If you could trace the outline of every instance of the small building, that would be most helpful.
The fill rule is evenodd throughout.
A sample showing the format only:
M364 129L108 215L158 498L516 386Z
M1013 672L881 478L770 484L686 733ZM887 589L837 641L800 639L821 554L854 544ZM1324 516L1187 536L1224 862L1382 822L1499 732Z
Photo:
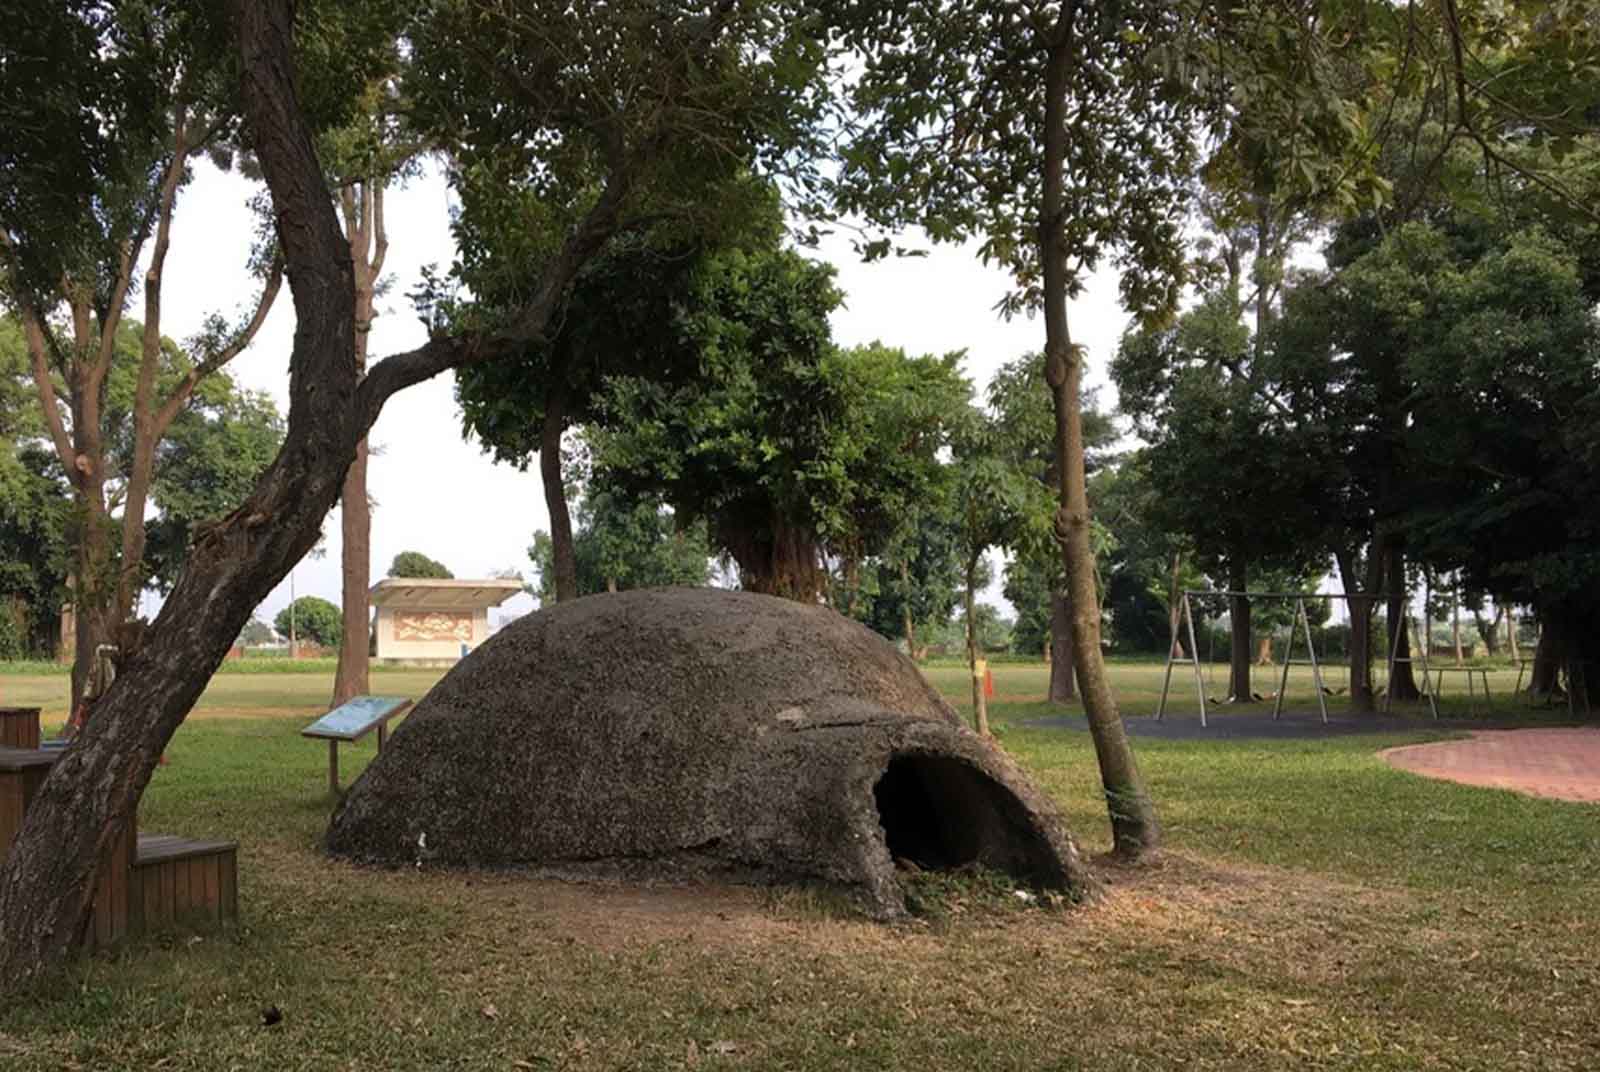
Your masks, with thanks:
M489 637L488 609L523 591L521 582L513 579L485 579L481 580L384 578L370 588L370 601L376 611L374 626L376 658L381 660L430 663L453 662L485 641Z

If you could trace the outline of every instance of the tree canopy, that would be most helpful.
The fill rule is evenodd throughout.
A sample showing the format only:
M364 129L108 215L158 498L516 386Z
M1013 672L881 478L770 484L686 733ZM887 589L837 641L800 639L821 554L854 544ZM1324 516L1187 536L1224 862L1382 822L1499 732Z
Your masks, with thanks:
M342 626L340 610L334 603L320 597L309 595L298 598L279 612L274 619L274 627L278 634L286 638L294 636L299 643L308 640L323 648L338 648L342 639Z
M396 554L388 570L388 576L398 578L443 579L453 579L454 574L443 564L418 551L406 550Z

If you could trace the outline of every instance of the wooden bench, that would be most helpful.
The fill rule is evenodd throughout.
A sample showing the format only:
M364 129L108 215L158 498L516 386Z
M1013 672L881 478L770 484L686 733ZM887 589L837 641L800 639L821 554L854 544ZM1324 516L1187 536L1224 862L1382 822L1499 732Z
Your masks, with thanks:
M237 920L237 842L207 841L164 835L138 834L136 816L101 863L91 909L81 941L86 948L106 947L126 938L175 926L190 928ZM62 749L0 746L0 864L4 860L27 812ZM37 708L32 710L35 741L37 737Z

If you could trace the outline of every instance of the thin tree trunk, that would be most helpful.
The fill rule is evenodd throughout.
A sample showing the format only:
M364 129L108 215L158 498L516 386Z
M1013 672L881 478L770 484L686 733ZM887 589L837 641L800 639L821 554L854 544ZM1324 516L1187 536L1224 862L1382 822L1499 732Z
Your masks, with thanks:
M1073 623L1070 599L1063 591L1051 590L1051 626L1049 639L1050 667L1049 700L1055 703L1068 704L1076 702L1075 674L1072 651Z
M545 499L550 518L557 603L578 598L577 573L571 521L562 477L560 444L566 418L567 392L564 367L557 364L552 368L541 432L540 469Z
M1414 675L1409 631L1406 627L1407 593L1404 548L1394 544L1383 552L1387 559L1385 578L1389 594L1387 611L1389 642L1397 656L1388 685L1391 700L1412 701L1420 699L1421 695ZM1425 636L1421 642L1426 646L1427 640Z
M1229 585L1234 594L1229 601L1230 629L1230 672L1229 697L1233 702L1246 703L1252 700L1251 668L1252 664L1251 638L1252 628L1252 608L1249 596L1242 594L1247 591L1248 573L1242 562L1236 562L1229 569Z
M903 558L899 564L903 593L902 599L904 632L906 637L908 657L914 661L918 660L916 641L916 633L911 601L911 586L908 564Z
M990 735L987 714L987 709L982 677L978 670L978 648L976 632L975 595L977 560L969 560L966 571L965 596L966 639L969 673L971 678L974 719L974 727L978 733L986 737Z
M1510 656L1513 661L1520 661L1521 655L1519 647L1518 628L1515 606L1507 603L1506 610L1507 632L1507 645Z
M1343 588L1348 598L1346 602L1350 628L1349 651L1351 709L1359 713L1373 713L1376 709L1376 698L1372 680L1372 624L1375 607L1373 601L1365 597L1374 593L1382 584L1383 555L1369 551L1366 563L1367 575L1364 584L1357 572L1355 554L1350 551L1338 551L1335 556Z
M1094 554L1091 539L1081 411L1082 352L1071 340L1067 315L1068 281L1064 243L1065 205L1064 169L1068 138L1066 89L1070 60L1070 41L1052 43L1047 63L1042 193L1039 235L1046 344L1046 378L1051 390L1055 414L1055 455L1059 459L1060 501L1056 522L1074 625L1071 648L1086 715L1095 749L1113 833L1114 854L1135 859L1159 847L1160 831L1154 807L1141 777L1103 662Z
M1459 596L1453 599L1452 614L1452 637L1456 666L1462 666L1466 663L1461 638L1461 630Z
M346 474L341 493L341 641L331 706L337 706L370 691L370 545L371 511L367 484L369 452L367 436L358 443L354 460ZM356 187L346 187L341 193L345 231L351 249L355 283L354 341L353 353L357 377L365 376L377 286L388 247L383 210L383 186L369 178Z

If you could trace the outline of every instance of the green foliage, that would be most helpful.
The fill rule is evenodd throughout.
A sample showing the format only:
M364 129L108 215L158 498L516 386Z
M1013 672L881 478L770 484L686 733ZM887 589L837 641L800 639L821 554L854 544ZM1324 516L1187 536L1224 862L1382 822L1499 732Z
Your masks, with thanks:
M634 235L650 248L668 251L728 229L773 180L800 196L815 185L823 114L829 103L826 75L827 48L817 12L806 4L760 0L711 5L623 0L575 16L569 8L501 0L446 0L425 6L412 28L411 62L404 88L417 127L450 153L452 181L462 205L457 224L461 274L479 303L458 313L473 326L493 326L534 297L542 266L579 248L562 249L570 236L580 235L581 261L614 233ZM740 188L752 174L759 182Z
M257 617L253 616L240 633L237 643L242 648L256 647L272 643L275 639L275 632Z
M397 553L391 563L387 576L398 578L445 579L453 579L454 574L441 563L420 552L407 550Z
M1005 653L1013 649L1013 621L1002 616L996 607L986 602L976 602L975 607L976 642L980 653ZM964 638L967 626L964 609L959 609L953 623L956 633Z
M738 249L775 250L782 218L772 188L744 180L719 190L728 215L719 234L698 236L622 236L581 269L555 336L549 343L529 345L515 359L467 366L458 372L456 392L465 427L499 461L525 468L542 443L546 407L554 401L561 411L562 429L603 420L601 400L608 379L630 376L676 384L699 374L698 353L683 323L682 309L697 299L696 279L719 253ZM527 246L513 219L495 213L483 218L468 212L457 221L457 233L467 252L457 275L480 299L472 310L456 308L448 314L457 318L488 315L487 309L519 301L518 283L536 272L543 253ZM538 199L530 192L524 198L531 205Z
M1068 43L1074 123L1063 223L1075 294L1102 254L1121 247L1138 247L1128 259L1123 291L1137 308L1171 304L1182 265L1174 208L1192 166L1187 114L1164 100L1167 85L1146 60L1157 12L1131 4L1127 20L1102 19L1092 10L1075 8L1050 15L976 2L896 4L892 20L876 0L845 5L845 38L865 56L851 101L865 121L845 150L838 188L842 208L894 229L920 224L936 242L978 238L982 257L1007 269L1017 282L1007 308L1037 308L1043 297L1038 237L1045 180L1038 161L1045 125L1045 70L1052 42Z
M1327 551L1322 539L1327 499L1323 468L1308 452L1309 441L1281 406L1270 404L1265 370L1257 359L1234 294L1214 293L1166 330L1138 330L1126 336L1111 371L1125 410L1148 445L1138 471L1151 482L1154 495L1146 504L1153 522L1185 535L1199 565L1223 587L1249 585L1250 575L1263 568L1315 573L1326 567Z
M208 520L219 520L242 503L279 450L285 425L269 395L238 389L225 373L217 373L201 381L188 408L179 415L158 447L154 496L161 517L147 523L146 559L154 583L165 592L175 583L196 525Z
M274 620L274 629L286 639L292 635L301 643L309 640L324 648L338 648L342 638L342 623L340 610L336 605L320 597L307 595L300 597L280 611Z
M671 513L653 498L635 498L615 489L590 485L575 507L574 550L580 595L615 590L670 586L703 586L708 582L710 551L703 522L680 531ZM539 597L542 605L551 605L555 594L553 548L548 532L536 531L529 552L538 580L528 589Z
M949 440L951 407L965 402L969 390L958 369L959 355L912 357L881 344L840 351L831 342L827 317L839 300L829 270L790 252L732 250L702 260L686 281L685 297L670 322L684 365L697 368L696 376L674 383L635 377L609 380L599 419L587 432L597 474L620 489L658 493L685 523L705 522L713 547L737 561L747 588L813 598L824 584L818 565L822 552L858 564L882 551L901 535L914 505L938 493L939 452Z

